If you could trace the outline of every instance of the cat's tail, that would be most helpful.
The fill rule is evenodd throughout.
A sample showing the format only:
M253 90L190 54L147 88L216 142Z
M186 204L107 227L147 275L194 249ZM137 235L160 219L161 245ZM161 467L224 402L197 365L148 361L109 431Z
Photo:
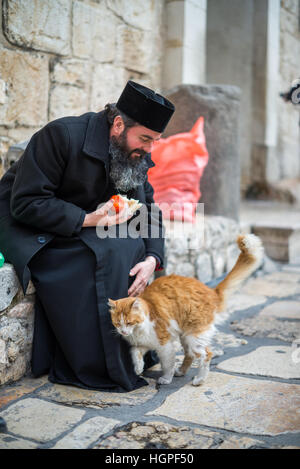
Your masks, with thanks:
M245 280L258 268L262 261L264 253L264 249L260 238L252 234L247 234L243 235L238 235L237 242L241 252L233 268L221 283L220 282L215 289L220 299L220 311L224 310L228 297L238 289L244 280Z

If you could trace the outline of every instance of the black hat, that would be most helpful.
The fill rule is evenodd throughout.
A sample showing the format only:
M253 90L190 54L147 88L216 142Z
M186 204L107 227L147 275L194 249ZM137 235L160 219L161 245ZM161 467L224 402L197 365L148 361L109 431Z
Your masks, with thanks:
M175 110L174 105L164 97L156 93L152 90L146 87L132 81L128 81L116 105L119 110L140 124L154 131L161 133L163 132Z

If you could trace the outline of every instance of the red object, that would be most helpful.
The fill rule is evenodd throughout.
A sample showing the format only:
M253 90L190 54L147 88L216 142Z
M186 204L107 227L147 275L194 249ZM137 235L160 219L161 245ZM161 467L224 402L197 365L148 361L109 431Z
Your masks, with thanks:
M125 206L125 202L121 196L117 195L113 195L110 199L111 201L112 199L114 203L113 206L114 208L116 213L118 213L123 210Z
M151 155L152 159L156 166L149 169L148 174L149 181L154 189L154 202L160 206L163 216L173 220L190 221L194 221L196 204L199 200L201 196L200 185L200 180L209 158L204 133L204 118L200 117L189 132L176 134L154 143ZM169 204L175 204L172 208Z

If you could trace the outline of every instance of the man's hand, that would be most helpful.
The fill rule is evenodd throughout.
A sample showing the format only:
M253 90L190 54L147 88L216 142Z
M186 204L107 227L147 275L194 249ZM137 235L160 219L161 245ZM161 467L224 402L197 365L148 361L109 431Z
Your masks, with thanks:
M143 292L147 284L149 279L154 271L156 266L156 258L152 256L148 256L143 262L140 262L133 267L130 272L130 276L137 275L133 283L128 291L128 295L133 297L138 295Z
M125 208L118 213L117 214L113 206L114 204L113 200L109 200L100 208L95 211L88 214L85 217L82 227L105 226L110 226L118 224L125 222L133 216L133 213L125 207Z

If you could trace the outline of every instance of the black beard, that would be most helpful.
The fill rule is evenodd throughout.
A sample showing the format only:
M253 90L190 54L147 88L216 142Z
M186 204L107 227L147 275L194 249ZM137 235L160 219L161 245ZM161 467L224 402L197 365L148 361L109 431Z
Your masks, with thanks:
M119 139L113 136L111 137L109 151L111 157L110 176L115 185L115 186L118 191L127 193L129 190L134 189L144 183L146 179L148 169L148 165L145 159L147 153L140 149L135 149L129 152L126 141L126 130L121 135ZM132 153L137 153L141 156L132 157Z

